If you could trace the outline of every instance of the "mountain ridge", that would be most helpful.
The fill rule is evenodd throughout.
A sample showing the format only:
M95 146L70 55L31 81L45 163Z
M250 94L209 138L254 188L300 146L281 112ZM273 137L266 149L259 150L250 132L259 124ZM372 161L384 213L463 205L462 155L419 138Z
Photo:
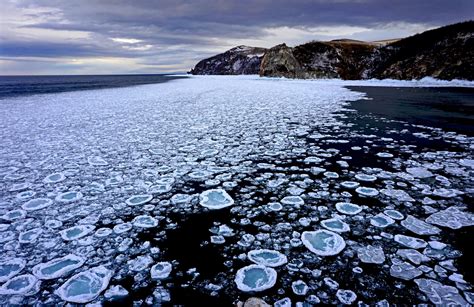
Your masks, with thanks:
M268 49L259 47L237 46L223 53L200 61L189 73L200 75L210 74L215 75L259 74L261 76L309 79L316 78L367 79L375 78L380 79L388 78L404 80L419 79L426 77L431 77L448 80L457 79L474 80L474 21L471 20L430 30L401 39L393 39L368 42L349 39L338 39L330 41L312 41L293 47L289 47L283 43Z

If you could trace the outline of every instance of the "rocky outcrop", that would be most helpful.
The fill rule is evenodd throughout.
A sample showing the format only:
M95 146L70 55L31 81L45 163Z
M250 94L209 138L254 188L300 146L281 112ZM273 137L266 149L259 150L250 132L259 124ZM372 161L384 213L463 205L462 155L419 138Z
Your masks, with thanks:
M265 54L262 61L260 68L260 76L280 76L290 78L300 78L303 72L301 65L294 55L292 49L285 44L281 44L274 47L268 50Z
M228 75L251 74L258 74L262 58L267 49L263 48L244 46L238 46L223 53L201 61L190 71L191 74L198 75Z
M314 41L291 48L283 44L268 49L239 46L219 55L199 62L191 72L195 74L258 74L268 77L366 79L375 78L382 79L386 78L399 79L420 79L428 76L446 80L457 79L474 80L474 21L468 21L424 32L404 39L373 42L366 42L351 40L337 40L326 42Z

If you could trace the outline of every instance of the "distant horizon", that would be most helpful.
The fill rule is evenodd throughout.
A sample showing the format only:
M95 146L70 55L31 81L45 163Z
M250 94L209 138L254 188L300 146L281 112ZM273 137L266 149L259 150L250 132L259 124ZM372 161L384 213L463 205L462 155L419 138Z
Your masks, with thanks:
M29 75L98 75L176 73L187 72L199 61L239 45L257 46L267 48L283 43L293 46L314 40L327 41L338 39L349 39L367 41L399 39L435 28L473 19L474 2L470 0L453 0L448 3L443 0L400 0L395 3L389 0L321 0L315 1L297 0L290 2L279 0L269 2L265 0L219 1L197 0L192 2L181 0L162 0L158 2L119 0L112 2L101 0L79 2L48 0L6 0L0 13L0 74L10 76Z

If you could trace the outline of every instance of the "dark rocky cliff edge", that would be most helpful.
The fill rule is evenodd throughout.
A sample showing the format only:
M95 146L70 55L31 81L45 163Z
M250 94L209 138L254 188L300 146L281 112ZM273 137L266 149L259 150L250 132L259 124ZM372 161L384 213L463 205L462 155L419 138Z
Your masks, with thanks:
M448 80L457 79L474 80L474 21L468 21L424 32L404 39L384 43L378 42L367 42L351 40L337 40L326 42L314 41L291 48L283 44L268 49L239 46L224 53L199 62L190 73L195 74L261 74L259 76L297 78L330 78L353 79L387 78L408 80L429 77Z

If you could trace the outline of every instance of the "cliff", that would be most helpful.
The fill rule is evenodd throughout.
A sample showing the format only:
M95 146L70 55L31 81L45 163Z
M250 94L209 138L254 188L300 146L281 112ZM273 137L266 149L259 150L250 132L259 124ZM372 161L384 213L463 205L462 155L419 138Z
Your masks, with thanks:
M474 80L474 21L468 21L424 32L404 39L367 42L343 39L326 42L314 41L291 48L284 44L281 44L269 49L240 46L232 49L224 53L202 61L198 63L191 73L196 74L260 74L260 76L297 78L330 78L353 79L387 78L400 79L420 79L427 76L442 79L459 79Z
M258 74L261 61L267 49L263 48L244 46L238 46L223 53L201 61L190 71L191 74L198 75L228 75L251 74Z

